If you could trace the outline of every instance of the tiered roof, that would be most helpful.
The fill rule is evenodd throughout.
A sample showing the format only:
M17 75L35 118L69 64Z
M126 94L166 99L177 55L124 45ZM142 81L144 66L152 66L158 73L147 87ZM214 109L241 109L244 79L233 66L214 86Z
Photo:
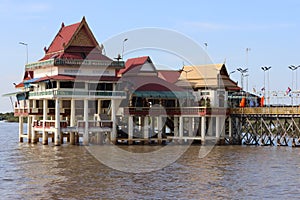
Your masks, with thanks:
M40 61L46 60L52 58L80 59L101 60L112 60L106 56L102 54L102 49L99 45L88 25L84 16L82 21L78 23L73 24L66 26L62 23L61 27L52 42L48 48L44 47L45 55Z
M188 66L184 66L181 71L181 74L176 84L180 86L192 86L192 87L197 89L197 88L201 89L206 88L224 88L227 90L237 91L241 89L238 87L237 83L231 80L227 71L226 67L224 63L220 64L214 64L202 65Z

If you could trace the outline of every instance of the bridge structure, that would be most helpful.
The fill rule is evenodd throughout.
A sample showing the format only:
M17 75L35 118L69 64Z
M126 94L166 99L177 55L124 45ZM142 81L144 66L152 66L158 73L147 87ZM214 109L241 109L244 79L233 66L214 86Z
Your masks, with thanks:
M259 145L284 146L289 146L298 147L300 144L300 106L287 106L285 107L254 107L234 108L230 108L228 121L229 121L230 132L228 134L230 137L227 138L227 142L231 144Z

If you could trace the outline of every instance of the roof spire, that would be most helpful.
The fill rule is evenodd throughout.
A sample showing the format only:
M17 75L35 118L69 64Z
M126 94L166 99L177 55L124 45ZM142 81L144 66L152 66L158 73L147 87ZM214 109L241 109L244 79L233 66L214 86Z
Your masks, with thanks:
M62 22L61 27L62 29L65 25L64 24L64 22Z

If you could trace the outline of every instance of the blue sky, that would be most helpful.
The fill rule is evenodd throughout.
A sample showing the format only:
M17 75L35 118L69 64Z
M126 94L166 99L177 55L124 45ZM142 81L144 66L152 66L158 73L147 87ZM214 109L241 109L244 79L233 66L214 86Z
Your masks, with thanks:
M229 72L239 67L245 68L247 64L246 60L246 48L250 48L248 55L249 80L248 87L250 91L254 86L258 91L263 85L263 75L262 66L272 66L270 73L270 90L284 90L291 85L292 72L288 69L288 65L300 65L300 20L299 13L300 1L295 0L277 1L260 1L256 0L248 1L231 0L221 1L212 0L208 1L197 0L175 1L161 1L157 0L147 1L56 1L32 1L0 0L0 21L2 26L1 31L0 44L1 67L2 71L1 76L2 85L0 89L1 94L15 91L12 83L21 81L24 71L24 65L26 61L26 48L18 43L21 41L29 44L29 62L35 62L43 56L44 45L48 47L63 21L66 25L80 21L84 15L88 23L99 43L106 41L111 37L130 30L148 27L153 27L173 30L182 34L191 39L204 49L204 43L208 43L207 52L214 63L219 63L225 61ZM9 98L0 97L0 112L12 111ZM236 81L240 81L240 74L234 73L231 77ZM179 68L183 63L172 63L175 69ZM159 59L153 62L161 62ZM130 40L127 41L129 47Z

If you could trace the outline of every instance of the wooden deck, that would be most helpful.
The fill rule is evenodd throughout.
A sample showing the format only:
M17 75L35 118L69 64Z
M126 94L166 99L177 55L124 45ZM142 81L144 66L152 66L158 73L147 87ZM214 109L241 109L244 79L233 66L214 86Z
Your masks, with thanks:
M230 110L230 114L233 115L300 115L300 107L296 106L294 107L254 107L236 108L231 108Z

